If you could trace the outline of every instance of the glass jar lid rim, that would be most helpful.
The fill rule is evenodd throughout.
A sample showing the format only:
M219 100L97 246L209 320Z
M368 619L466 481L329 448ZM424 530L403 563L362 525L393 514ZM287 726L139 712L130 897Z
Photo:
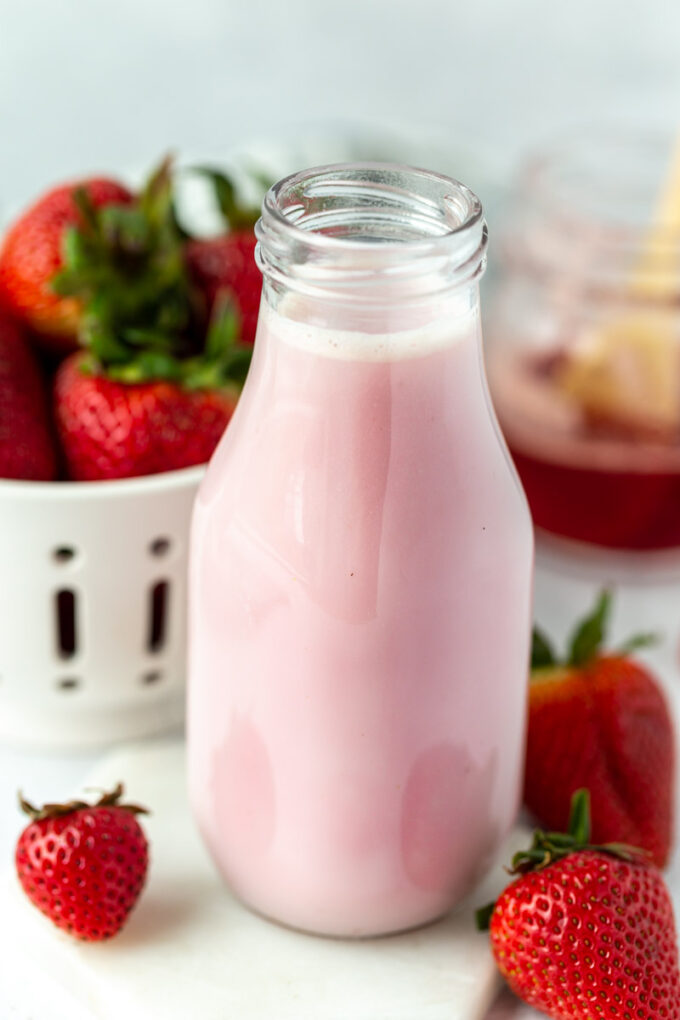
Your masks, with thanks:
M637 234L653 225L655 206L668 180L668 170L680 170L680 162L676 164L675 157L680 155L680 137L659 129L648 128L628 129L611 125L586 127L569 133L561 139L528 155L517 181L519 194L532 206L561 212L563 216L592 217L603 226L617 230L619 238L625 233ZM675 228L667 230L668 235L678 237Z
M480 235L484 226L482 205L478 197L466 186L455 179L439 173L405 164L367 161L319 165L293 173L283 178L271 187L265 196L263 204L263 216L272 220L298 241L322 253L377 250L384 254L391 252L416 256L420 253L441 253L459 243L463 235L478 228ZM389 175L399 174L439 185L452 193L442 195L442 203L446 203L446 211L450 214L452 201L456 198L464 204L464 214L457 223L449 222L444 230L414 239L394 239L341 236L302 226L282 206L282 198L305 184L314 186L314 182L328 184L359 183L361 174L374 174L376 178L369 183L389 189ZM440 207L440 222L445 223ZM413 192L413 198L422 201L417 194ZM385 175L385 181L380 181L380 175Z

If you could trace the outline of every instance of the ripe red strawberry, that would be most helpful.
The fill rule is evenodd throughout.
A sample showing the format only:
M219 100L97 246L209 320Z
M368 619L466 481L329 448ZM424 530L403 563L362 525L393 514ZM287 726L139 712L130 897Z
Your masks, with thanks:
M49 426L45 392L38 365L19 328L4 315L0 313L0 478L32 480L53 480L56 473L55 455Z
M240 230L216 238L190 241L186 244L186 258L191 278L204 294L209 308L213 309L219 296L225 293L234 296L238 308L241 326L240 339L250 344L254 343L259 311L262 283L262 278L254 257L256 239L252 230Z
M128 206L96 210L82 191L76 196L82 223L68 233L64 267L51 282L55 290L79 298L83 311L78 337L88 354L75 354L61 365L55 380L55 415L70 477L76 480L110 479L151 474L205 463L210 457L233 412L253 349L239 341L237 316L225 301L220 301L208 328L204 319L205 307L190 283L184 259L184 239L175 220L170 163L166 160L150 179L139 197Z
M27 896L55 925L82 940L99 941L115 935L125 923L144 886L148 864L148 843L135 815L147 811L137 806L119 804L124 789L120 784L109 794L104 794L94 806L78 800L64 805L48 804L38 810L22 799L21 807L33 819L18 838L15 856L18 878Z
M218 298L228 296L237 309L240 322L240 338L244 343L254 344L261 296L262 278L254 257L256 240L253 228L260 210L243 205L239 200L233 182L221 171L210 168L194 168L196 172L205 176L213 186L216 200L222 215L227 233L212 239L188 241L185 252L187 265L192 280L202 291L210 311L214 309Z
M63 263L65 236L68 228L78 223L80 214L72 195L77 187L85 189L93 208L100 208L112 204L127 204L133 200L130 192L118 182L103 178L93 178L76 184L67 184L52 189L16 220L7 233L0 249L0 300L18 320L42 338L54 350L68 350L76 347L76 337L81 311L79 301L71 297L60 297L51 290L50 282Z
M680 1020L680 976L672 904L660 872L631 849L616 843L598 847L589 844L589 810L586 790L575 796L568 835L536 831L531 849L514 857L513 870L520 875L505 891L494 906L478 912L479 927L490 927L492 950L499 969L517 996L557 1020L593 1020L597 1017L627 1020Z
M597 842L620 841L644 848L660 868L666 863L672 843L673 821L675 744L672 718L660 687L647 669L627 653L649 641L649 636L633 639L620 651L604 655L601 650L610 602L609 593L603 593L593 614L576 629L566 661L559 663L546 639L537 631L534 636L524 797L526 805L544 827L562 831L568 818L570 799L575 789L588 785L593 803L594 837Z
M57 424L70 478L81 481L119 478L152 474L207 463L235 409L239 390L233 385L219 388L191 390L177 383L159 379L133 384L124 383L100 374L82 370L83 354L75 353L61 365L56 377L55 390Z

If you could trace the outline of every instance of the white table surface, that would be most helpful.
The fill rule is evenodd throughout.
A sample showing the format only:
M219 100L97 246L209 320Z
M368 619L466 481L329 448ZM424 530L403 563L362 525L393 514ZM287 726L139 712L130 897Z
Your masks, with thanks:
M0 873L11 863L14 842L24 823L24 817L16 806L17 789L21 789L29 799L40 802L50 799L64 799L76 794L80 790L84 776L88 775L96 766L102 755L97 753L62 754L58 755L0 747L0 864ZM534 1011L522 1009L509 994L503 994L489 1015L488 1020L533 1020L537 1015ZM0 1020L10 1020L3 1012L2 993L0 989ZM12 1020L29 1020L29 1018L12 1016Z

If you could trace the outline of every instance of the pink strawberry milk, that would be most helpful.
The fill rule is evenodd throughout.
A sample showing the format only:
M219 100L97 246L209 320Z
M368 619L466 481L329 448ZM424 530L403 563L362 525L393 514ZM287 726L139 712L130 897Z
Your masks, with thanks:
M321 167L286 178L267 193L258 229L258 260L265 279L253 365L234 418L211 462L194 511L191 568L189 733L190 790L195 816L217 866L237 896L262 915L310 932L357 937L404 930L441 917L471 888L514 821L520 791L531 601L532 533L527 506L490 406L481 354L478 283L485 262L486 231L479 202L467 188L448 178L410 168L370 164Z

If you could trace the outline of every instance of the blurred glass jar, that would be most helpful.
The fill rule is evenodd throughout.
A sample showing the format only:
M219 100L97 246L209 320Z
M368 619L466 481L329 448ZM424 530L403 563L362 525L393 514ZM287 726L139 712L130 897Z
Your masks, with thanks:
M500 277L487 328L490 383L497 412L528 496L535 524L546 532L598 546L622 549L662 549L680 546L680 145L664 137L584 134L529 161L519 179L511 212L500 242Z

